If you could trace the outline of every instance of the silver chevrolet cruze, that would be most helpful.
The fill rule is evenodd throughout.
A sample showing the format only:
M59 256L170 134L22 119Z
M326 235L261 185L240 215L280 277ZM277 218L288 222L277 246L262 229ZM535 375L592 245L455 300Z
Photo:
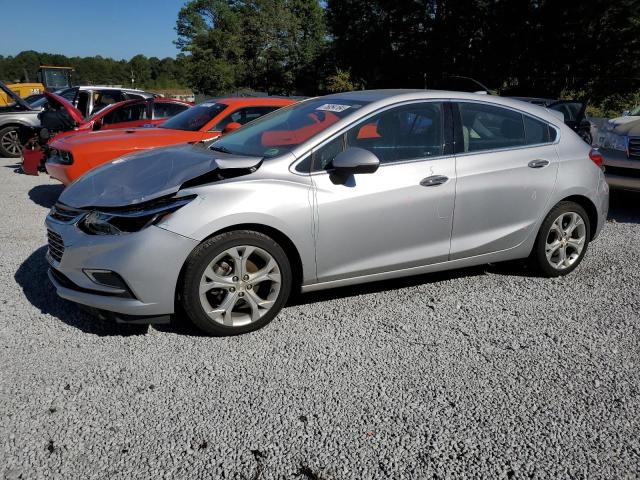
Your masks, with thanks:
M602 160L556 114L541 107L499 97L454 92L397 90L352 92L311 99L271 113L210 144L183 145L126 156L91 171L67 188L47 218L49 275L60 297L92 307L122 322L150 323L168 321L171 314L182 312L206 333L227 335L251 331L268 323L282 308L292 291L308 291L528 257L543 277L564 275L575 269L604 225L608 207L608 188L598 163Z

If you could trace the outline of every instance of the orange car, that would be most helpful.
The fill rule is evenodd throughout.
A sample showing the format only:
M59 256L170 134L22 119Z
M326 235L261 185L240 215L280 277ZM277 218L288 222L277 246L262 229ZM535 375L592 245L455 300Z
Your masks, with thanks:
M216 99L195 106L175 116L156 128L138 128L80 133L53 140L49 145L50 151L45 165L48 173L66 186L91 169L126 154L147 149L189 142L193 143L211 140L246 123L281 107L295 103L292 99L265 97L238 97Z

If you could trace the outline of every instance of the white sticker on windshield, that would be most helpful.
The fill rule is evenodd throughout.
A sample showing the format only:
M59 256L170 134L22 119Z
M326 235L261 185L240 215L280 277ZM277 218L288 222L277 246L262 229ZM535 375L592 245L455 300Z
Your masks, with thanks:
M315 109L318 110L325 111L338 112L336 113L342 112L350 108L350 105L334 104L325 104Z

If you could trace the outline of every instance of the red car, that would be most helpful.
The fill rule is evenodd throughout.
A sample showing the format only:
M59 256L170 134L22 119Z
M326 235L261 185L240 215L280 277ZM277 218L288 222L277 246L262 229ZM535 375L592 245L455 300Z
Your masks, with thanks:
M54 178L67 185L91 169L124 155L138 151L189 142L193 143L212 140L246 123L280 108L295 103L292 99L272 97L236 97L216 99L197 105L165 122L156 128L136 128L107 131L80 133L63 137L57 137L49 144L50 154L46 161L46 171Z
M66 122L68 126L74 125L72 129L66 129L62 126L49 127L44 114L42 119L43 127L53 130L48 132L54 136L48 140L49 144L57 139L85 132L123 128L146 127L152 127L160 124L177 114L191 107L192 104L179 100L158 98L128 100L110 105L84 119L81 112L68 101L62 97L53 93L45 92L50 106L65 115ZM41 147L43 140L42 138L35 142L28 142L23 149L23 161L22 168L25 174L38 175L38 170L44 159L44 153Z

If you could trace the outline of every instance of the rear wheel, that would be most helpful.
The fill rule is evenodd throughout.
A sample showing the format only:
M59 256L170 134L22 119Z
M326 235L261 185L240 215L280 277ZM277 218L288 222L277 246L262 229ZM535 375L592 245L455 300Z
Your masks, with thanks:
M548 214L541 226L531 258L538 269L544 276L553 277L565 275L573 271L581 262L586 252L590 236L590 225L588 216L584 208L573 202L561 202Z
M197 247L187 260L180 298L181 304L189 319L199 328L207 333L215 335L232 335L244 333L258 329L270 322L285 304L291 290L292 276L290 264L283 249L271 238L258 232L250 231L235 231L221 234L206 241Z
M11 126L0 129L0 157L13 158L20 157L22 149L22 144L21 146L19 128L14 126Z

